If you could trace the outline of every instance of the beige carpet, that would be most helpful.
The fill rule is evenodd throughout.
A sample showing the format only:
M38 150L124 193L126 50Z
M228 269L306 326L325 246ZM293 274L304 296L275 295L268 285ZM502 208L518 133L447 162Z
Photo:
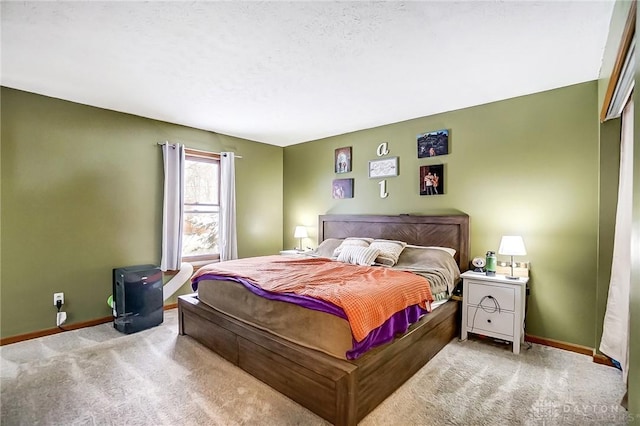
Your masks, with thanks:
M177 335L177 310L167 311L163 325L131 335L120 334L109 324L78 330L1 347L1 425L325 425L325 421L222 359L190 338ZM627 424L627 414L618 404L624 392L620 373L612 368L594 364L589 357L538 345L517 355L512 354L508 346L477 340L462 342L454 340L413 377L362 421L361 425L544 425Z

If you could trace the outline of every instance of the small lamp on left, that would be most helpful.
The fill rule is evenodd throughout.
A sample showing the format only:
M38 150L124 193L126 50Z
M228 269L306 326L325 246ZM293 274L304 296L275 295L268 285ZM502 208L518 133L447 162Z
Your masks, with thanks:
M304 251L302 241L303 238L307 238L309 236L308 235L306 227L302 226L296 226L294 234L294 238L298 238L299 240L299 246L296 250L303 251Z

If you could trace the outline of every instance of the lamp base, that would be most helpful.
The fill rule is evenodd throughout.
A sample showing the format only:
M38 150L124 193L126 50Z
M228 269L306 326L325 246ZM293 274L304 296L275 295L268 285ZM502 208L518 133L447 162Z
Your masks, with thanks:
M519 280L519 277L515 276L504 276L508 279L515 280Z
M512 254L511 259L511 275L507 275L506 278L509 279L513 280L517 280L520 278L514 275L514 258Z

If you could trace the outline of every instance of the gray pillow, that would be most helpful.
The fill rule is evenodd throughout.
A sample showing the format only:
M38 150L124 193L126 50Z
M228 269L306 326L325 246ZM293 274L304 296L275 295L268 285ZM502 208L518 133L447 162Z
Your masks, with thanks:
M341 245L343 239L328 238L319 244L319 246L314 250L313 255L320 257L332 258L334 252L337 247Z

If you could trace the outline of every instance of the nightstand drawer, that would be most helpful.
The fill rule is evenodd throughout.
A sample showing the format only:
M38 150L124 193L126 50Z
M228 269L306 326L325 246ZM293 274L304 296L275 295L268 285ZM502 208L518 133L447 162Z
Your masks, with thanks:
M467 306L467 328L469 332L482 334L483 333L495 334L495 333L512 338L514 335L514 314L511 312L485 312L480 306Z
M470 281L465 281L464 285L468 285L468 301L464 301L469 305L477 305L487 296L492 296L497 302L501 311L513 311L515 307L515 299L516 295L514 287L503 287L492 284L485 284L481 282L474 281L468 280ZM482 303L483 306L491 308L495 307L494 302L486 298Z

